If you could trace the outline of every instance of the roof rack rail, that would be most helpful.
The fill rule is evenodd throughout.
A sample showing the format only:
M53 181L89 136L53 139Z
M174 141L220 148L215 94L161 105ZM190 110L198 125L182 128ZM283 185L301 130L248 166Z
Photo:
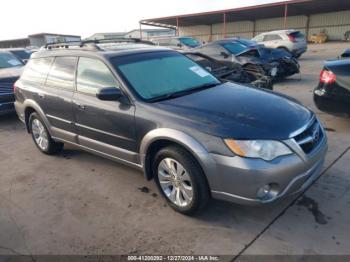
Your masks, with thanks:
M69 41L65 42L61 42L51 43L46 44L43 48L48 50L57 49L61 49L78 48L91 51L92 50L98 51L102 50L102 49L98 47L95 43L91 42L79 41Z
M87 43L93 43L97 44L102 43L121 43L125 42L142 43L152 45L156 45L152 42L147 40L145 40L138 38L120 37L121 38L117 38L99 39L91 39L85 40L82 42Z
M139 38L112 38L108 39L92 39L77 41L71 41L63 42L49 43L44 46L43 49L49 50L56 49L68 49L70 48L75 49L73 48L79 49L91 51L91 50L98 51L103 51L104 49L99 47L98 44L109 43L141 43L151 45L156 45L152 42L147 40L143 40Z

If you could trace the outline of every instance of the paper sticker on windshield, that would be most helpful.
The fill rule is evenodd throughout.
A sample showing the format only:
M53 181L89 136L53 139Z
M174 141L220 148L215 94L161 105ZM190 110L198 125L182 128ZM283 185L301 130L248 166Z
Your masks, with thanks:
M192 66L194 67L190 67L191 72L192 71L201 77L205 77L210 75L209 73L200 67L198 66Z
M6 61L13 66L16 66L21 64L18 60L13 59Z

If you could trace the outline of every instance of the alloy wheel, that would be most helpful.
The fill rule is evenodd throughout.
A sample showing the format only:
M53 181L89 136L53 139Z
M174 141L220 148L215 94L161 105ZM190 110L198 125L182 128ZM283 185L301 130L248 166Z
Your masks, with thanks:
M185 207L191 204L193 197L193 188L191 179L188 173L184 167L177 161L171 158L164 158L159 164L157 173L160 186L163 192L170 201L174 204L180 207Z
M40 149L44 151L48 149L48 135L46 130L43 124L37 119L33 119L31 127L32 133L36 143Z

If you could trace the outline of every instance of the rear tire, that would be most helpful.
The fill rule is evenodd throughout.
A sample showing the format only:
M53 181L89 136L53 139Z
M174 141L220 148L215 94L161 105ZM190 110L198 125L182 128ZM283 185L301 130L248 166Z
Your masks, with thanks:
M155 156L152 167L155 182L160 192L169 204L174 210L183 214L189 215L199 211L206 206L210 196L209 189L204 173L196 160L187 150L175 145L162 148Z
M64 144L60 142L56 142L52 139L44 122L40 116L36 113L35 112L30 115L29 120L29 128L34 142L38 149L43 153L50 155L56 154L61 151L62 151Z

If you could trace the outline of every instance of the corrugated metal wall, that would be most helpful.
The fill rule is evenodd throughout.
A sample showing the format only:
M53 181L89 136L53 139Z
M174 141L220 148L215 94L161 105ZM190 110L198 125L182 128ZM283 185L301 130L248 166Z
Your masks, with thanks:
M309 19L309 36L310 36L324 30L328 35L330 40L342 40L345 32L350 30L350 10L346 11L311 15ZM203 25L186 27L180 27L179 33L183 36L192 36L202 41L208 41L221 39L224 37L223 32L223 23L218 24L214 24L210 26ZM242 21L240 22L226 23L227 37L238 36L246 38L252 38L254 34L254 23L251 21ZM263 32L282 29L284 25L284 17L258 20L257 19L255 26L255 35ZM305 34L307 25L307 16L293 16L287 18L287 27L299 30Z

